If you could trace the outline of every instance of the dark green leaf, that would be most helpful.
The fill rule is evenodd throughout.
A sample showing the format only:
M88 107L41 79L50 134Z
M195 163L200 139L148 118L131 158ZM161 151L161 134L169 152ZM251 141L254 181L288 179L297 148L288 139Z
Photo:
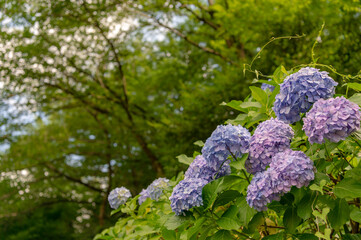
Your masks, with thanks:
M240 228L241 225L239 221L238 220L237 215L239 211L238 207L234 205L233 205L229 207L226 212L225 211L221 218L216 221L219 226L224 229L229 230L236 229Z
M350 218L354 221L361 223L361 212L359 208L355 207L354 206L350 214Z
M228 230L220 230L214 234L211 238L211 240L230 240L234 239L231 234Z
M295 207L290 207L285 211L284 215L283 222L287 232L294 233L296 229L297 226L301 223L301 219L297 214L297 208Z
M276 233L278 234L269 235L261 239L266 240L283 240L285 235L284 233Z
M245 197L244 196L241 200L237 201L237 205L239 208L239 220L241 225L243 226L247 226L252 217L257 213L257 211L249 206L247 202Z
M350 218L350 211L347 203L345 199L336 199L336 204L334 208L332 208L328 215L328 219L331 225L331 227L337 230L345 224Z
M337 197L341 198L345 198L347 197L352 198L356 198L361 197L361 182L359 179L345 178L334 187L334 193Z
M230 202L239 197L241 197L241 195L238 191L234 190L228 190L223 192L219 195L214 203L213 208L224 205Z
M308 233L304 233L302 234L297 234L293 235L296 239L301 240L316 240L320 239L313 234Z
M312 211L312 204L315 204L317 196L317 192L313 191L307 193L301 200L297 206L297 212L298 216L305 220L311 217Z

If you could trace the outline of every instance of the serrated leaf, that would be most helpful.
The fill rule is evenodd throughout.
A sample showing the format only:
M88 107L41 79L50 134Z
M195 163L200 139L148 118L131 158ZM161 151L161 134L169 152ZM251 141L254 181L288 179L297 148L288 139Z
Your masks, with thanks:
M257 211L249 206L247 202L245 197L244 197L239 201L237 203L238 208L239 206L239 220L241 225L246 227L252 218L257 212Z
M240 228L241 224L239 222L237 218L237 213L238 215L239 210L236 205L231 205L227 210L221 217L221 218L216 221L219 226L224 229L229 230L236 229Z
M302 198L297 207L297 215L303 219L305 220L311 217L312 211L312 204L314 204L317 197L317 192L312 191L312 192L307 194Z
M234 190L228 190L223 192L219 195L214 203L213 208L220 206L222 206L230 202L239 197L241 197L241 195L238 191Z

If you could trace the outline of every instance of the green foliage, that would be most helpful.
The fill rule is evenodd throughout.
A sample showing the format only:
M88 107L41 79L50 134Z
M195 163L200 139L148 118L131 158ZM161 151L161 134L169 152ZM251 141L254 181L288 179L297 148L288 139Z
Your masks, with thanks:
M103 239L255 239L263 237L270 239L285 238L312 239L317 235L324 238L341 237L348 239L357 239L359 235L346 233L345 226L351 233L359 219L359 154L360 134L356 133L339 145L309 145L300 124L293 126L296 134L291 147L304 151L314 161L319 174L309 188L299 192L294 190L279 203L271 203L268 213L257 213L246 204L245 194L250 176L243 173L246 156L231 163L232 175L210 183L203 189L204 205L183 218L172 216L166 197L159 202L147 201L138 207L135 199L123 208L110 213L106 198L111 188L122 185L128 186L134 196L157 176L173 177L185 168L199 152L205 140L219 123L240 124L252 130L261 122L274 116L272 108L275 97L284 78L305 63L328 70L341 85L336 91L360 105L360 39L359 31L360 7L358 1L307 1L265 0L257 1L219 0L211 1L181 0L161 1L157 0L125 1L22 1L8 0L0 3L2 11L0 15L0 56L1 118L0 141L8 148L0 155L0 220L12 226L0 228L0 238L4 236L8 239L31 239L33 232L37 238L46 239L50 231L53 239L88 239L105 228L96 238ZM57 218L49 217L42 209L50 204L58 207L70 214ZM261 82L277 86L273 93L260 89ZM13 216L23 212L34 214L34 218ZM337 228L340 232L331 232L331 228ZM175 181L182 179L181 173ZM347 210L346 205L355 207Z

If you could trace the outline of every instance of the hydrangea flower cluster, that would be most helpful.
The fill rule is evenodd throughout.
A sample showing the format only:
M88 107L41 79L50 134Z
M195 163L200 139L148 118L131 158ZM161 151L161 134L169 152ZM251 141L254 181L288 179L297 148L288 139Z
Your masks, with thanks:
M140 206L147 198L150 198L149 191L148 193L148 188L146 189L141 189L143 190L139 193L140 197L139 195L138 202Z
M165 178L159 178L155 180L147 187L148 188L142 190L138 199L138 203L141 204L148 198L150 198L153 200L158 201L159 199L162 195L164 190L169 187L169 180Z
M115 209L119 208L120 205L125 204L127 200L131 197L131 193L130 192L127 188L123 187L119 187L121 188L116 188L111 191L108 196L108 200L111 208Z
M343 140L353 132L360 128L360 107L356 104L351 102L343 97L337 97L326 100L320 99L315 103L304 119L304 124L303 129L308 137L310 144L317 143L321 144L327 139L332 142L338 142Z
M218 126L217 128L207 140L202 150L202 155L197 156L191 164L185 174L185 179L178 184L174 189L170 198L172 210L178 215L183 213L193 207L202 205L202 189L204 185L217 178L230 174L231 170L227 160L228 156L232 154L236 157L240 157L244 153L248 152L248 149L250 134L247 129L246 129L241 126L234 126L230 124L225 126L223 125Z
M230 155L234 155L234 157L241 157L243 153L248 152L249 142L251 135L248 130L239 125L235 126L230 124L226 125L219 125L209 138L206 141L204 146L202 150L202 154L207 161L209 161L210 166L216 169L218 169L221 165Z
M193 178L189 179L185 179L179 182L179 184L174 187L173 192L170 198L171 203L171 207L177 216L185 213L183 212L192 208L193 207L197 207L203 205L202 194L202 190L204 186L209 182L205 180L200 178L196 179Z
M290 141L294 134L292 128L287 124L277 119L270 118L272 119L263 122L259 124L255 131L253 136L250 139L249 156L245 163L245 166L248 172L254 174L258 172L264 171L271 162L274 155L287 149L290 147Z
M209 182L217 178L224 176L229 175L231 171L230 167L228 163L224 163L220 170L215 169L211 167L202 155L198 155L190 165L186 172L185 173L185 179L196 178L200 178L205 180Z
M262 90L266 91L266 89L269 89L270 92L273 92L275 88L275 86L265 83L262 83L261 88ZM271 79L268 79L268 81L271 81Z
M278 153L273 157L270 166L266 171L257 173L252 180L247 190L247 201L249 205L258 211L263 211L267 209L266 205L274 200L279 200L281 196L289 191L292 186L300 187L308 185L310 181L314 179L313 163L302 151L293 151L289 149L285 151Z
M337 84L332 78L328 76L328 73L314 68L307 67L301 69L297 72L288 76L280 86L280 93L276 97L273 109L278 119L279 119L288 123L293 123L300 120L300 113L304 113L308 111L314 102L320 99L326 99L331 97L334 95Z

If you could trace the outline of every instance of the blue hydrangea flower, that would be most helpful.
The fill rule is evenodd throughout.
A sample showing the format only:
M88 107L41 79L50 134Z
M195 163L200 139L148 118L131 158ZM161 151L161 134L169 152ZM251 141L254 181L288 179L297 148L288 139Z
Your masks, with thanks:
M257 173L253 178L247 189L247 195L246 199L249 206L259 211L263 211L267 210L267 204L274 200L279 201L281 194L277 189L276 184L278 184L277 178L277 174L274 170L269 168L266 171Z
M202 150L202 154L209 163L212 168L218 169L221 165L228 157L232 153L236 157L241 157L243 153L248 152L249 140L251 136L248 130L239 125L235 126L230 124L226 125L219 125L209 138L206 141L204 146Z
M151 198L150 197L148 190L149 189L142 189L142 190L139 195L141 196L138 198L138 202L140 206L147 198Z
M228 163L224 163L220 170L212 168L202 155L198 155L190 165L189 167L185 173L185 179L196 178L200 178L205 180L209 182L217 178L228 175L232 172Z
M272 118L259 124L250 140L249 156L245 163L245 166L248 172L254 174L258 172L264 171L271 162L273 157L276 153L284 151L290 147L290 141L294 135L293 129L287 124L277 119Z
M163 191L169 187L169 180L165 178L158 178L151 183L147 189L149 193L150 198L153 200L158 201L161 196L163 195Z
M270 169L271 169L277 173L277 191L284 193L290 191L291 187L295 186L299 188L306 186L314 179L313 162L303 152L299 151L293 151L289 149L279 153L274 156L270 165Z
M293 123L300 120L300 113L304 113L308 111L314 102L320 99L326 99L331 97L334 95L337 84L332 78L328 76L328 73L314 68L307 67L301 69L297 72L288 76L280 86L280 93L276 97L273 109L276 115L279 119L288 123Z
M265 91L267 90L265 89L269 89L270 92L273 92L275 88L275 86L269 84L263 83L262 82L261 89ZM268 79L268 81L271 81L271 79Z
M317 143L321 144L327 139L332 142L338 142L343 140L353 132L360 128L360 107L356 104L343 97L337 97L326 100L320 99L315 103L304 119L304 124L303 129L308 137L310 144Z
M108 196L108 200L111 208L115 209L119 208L120 205L125 204L127 200L131 197L131 193L130 192L127 188L123 187L119 187L121 188L116 188L111 191Z
M171 196L169 199L171 203L171 207L173 211L177 215L185 214L184 212L194 207L197 207L203 205L202 194L202 190L204 186L209 182L203 179L195 179L185 179L179 182L174 188Z

